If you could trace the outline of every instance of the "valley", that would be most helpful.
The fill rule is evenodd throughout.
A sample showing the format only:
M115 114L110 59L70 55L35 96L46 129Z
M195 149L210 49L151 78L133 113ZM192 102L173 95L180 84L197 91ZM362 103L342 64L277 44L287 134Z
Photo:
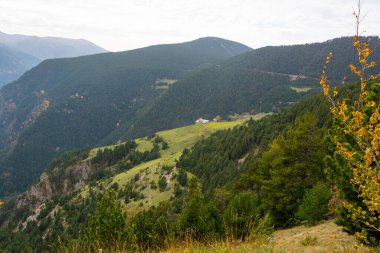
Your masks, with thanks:
M7 183L0 186L0 196L8 195L25 189L39 175L52 159L72 149L102 145L108 145L116 142L148 135L161 130L170 129L191 124L199 117L212 118L219 114L224 119L232 114L246 112L252 114L277 112L320 91L318 77L323 61L324 52L334 49L337 58L332 60L332 70L329 77L336 84L340 83L339 76L346 74L348 78L355 79L346 72L345 62L354 60L355 54L353 50L346 52L352 40L348 37L336 39L322 43L281 47L268 47L252 50L247 46L234 42L212 37L208 37L184 43L168 45L159 45L130 51L56 60L47 60L23 76L12 85L4 87L0 92L0 118L3 123L0 127L0 145L3 151L0 155L0 177ZM162 89L157 89L157 80L164 80L172 84ZM294 55L300 61L294 64L288 55ZM295 80L294 76L305 77Z
M3 79L10 83L0 88L0 253L29 252L378 252L380 245L380 172L380 87L377 60L380 56L379 36L361 36L358 32L352 37L342 37L316 43L259 47L254 49L238 42L217 37L205 37L180 43L160 44L115 52L109 52L87 40L0 34L0 86ZM355 14L358 26L360 22L360 12Z

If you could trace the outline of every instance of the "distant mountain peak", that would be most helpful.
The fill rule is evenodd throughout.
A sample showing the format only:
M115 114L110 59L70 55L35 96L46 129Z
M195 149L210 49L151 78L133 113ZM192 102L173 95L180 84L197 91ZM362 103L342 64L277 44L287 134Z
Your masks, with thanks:
M45 59L54 58L61 58L72 57L95 54L107 52L108 51L89 41L82 39L70 39L55 37L44 37L15 34L8 34L0 31L0 87L19 78L24 72L32 68Z
M192 41L186 43L192 44L196 44L196 45L211 49L221 49L225 51L228 55L233 56L247 52L252 50L252 48L238 42L225 39L217 37L210 36L206 37L202 37Z
M107 52L107 50L98 46L90 41L83 39L72 39L50 36L42 37L33 35L9 34L0 31L0 43L4 44L8 46L17 50L35 57L41 60L52 58L58 58L73 57Z

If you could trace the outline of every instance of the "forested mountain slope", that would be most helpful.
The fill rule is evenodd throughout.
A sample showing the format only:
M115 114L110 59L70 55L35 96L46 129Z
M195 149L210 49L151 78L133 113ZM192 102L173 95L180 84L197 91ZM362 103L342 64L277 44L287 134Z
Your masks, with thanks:
M242 125L226 131L220 131L214 134L207 139L200 141L180 157L177 166L196 175L200 180L205 192L209 192L222 187L233 182L246 172L247 168L256 157L269 147L268 146L278 135L283 134L286 130L294 124L295 119L309 113L313 114L318 120L317 124L320 128L327 127L331 124L328 105L322 96L316 95L302 101L278 114L266 117L258 121L249 121L248 124Z
M329 147L325 138L331 125L329 106L323 95L315 95L285 109L279 113L256 121L250 120L244 123L230 122L199 124L157 133L153 135L116 145L70 152L52 162L49 167L27 191L6 203L0 211L1 239L0 246L14 252L36 247L42 252L72 244L79 248L89 244L97 247L92 240L88 240L94 225L90 222L110 195L121 206L128 215L125 222L129 226L128 235L134 235L133 239L124 238L122 242L145 251L167 247L170 243L183 241L189 233L199 240L210 238L235 238L242 240L256 234L252 227L258 228L264 226L261 236L267 236L275 229L292 226L306 220L311 223L328 217L327 203L331 196L324 170L326 165L325 160ZM306 196L313 192L312 213L302 217L299 211L307 204ZM341 96L350 98L358 86L353 85L340 90ZM107 220L116 209L110 209L104 213L101 220ZM106 226L100 226L100 231L108 231ZM99 239L107 243L108 239Z
M161 202L168 201L180 192L185 192L188 180L187 174L174 168L175 161L181 155L184 148L189 148L202 138L206 138L218 130L231 128L242 123L240 122L221 122L215 123L193 125L161 132L142 138L115 145L90 149L90 148L69 152L54 160L35 182L27 190L12 200L6 202L5 207L0 209L0 249L6 248L13 252L22 251L29 247L33 247L35 251L44 252L59 246L58 239L67 244L71 238L82 238L87 221L87 216L92 213L100 195L106 190L112 189L118 191L118 197L130 216L154 206L158 206ZM7 233L16 228L15 234ZM45 236L41 237L42 232Z
M341 82L345 76L348 83L353 80L355 76L350 72L349 65L358 63L356 50L352 45L353 37L340 37L320 43L313 43L301 45L281 46L272 46L264 47L241 56L250 62L252 68L256 68L263 71L282 73L293 75L300 75L320 79L320 75L327 55L332 52L333 56L330 62L328 72L328 78L334 82ZM370 57L375 60L379 58L380 50L377 46L380 42L379 37L361 37L362 41L366 40L373 46L374 54Z
M331 61L327 77L335 83L340 83L341 75L349 72L347 64L355 61L355 52L351 47L352 37L340 38L321 43L291 46L269 47L253 50L238 43L210 37L185 43L155 46L125 52L104 54L70 59L48 60L26 74L16 82L3 88L0 92L0 118L4 124L0 128L2 147L12 147L4 151L0 163L0 178L4 179L3 189L18 189L18 185L25 187L47 164L50 159L59 155L63 152L74 148L113 143L119 140L145 136L160 130L169 129L193 123L199 116L211 119L217 115L226 118L229 114L247 112L253 113L266 112L278 112L284 107L310 95L319 90L319 77L327 52L333 51L335 55ZM374 58L380 56L378 47L375 51ZM347 73L348 81L354 79ZM377 37L370 37L375 44Z
M352 37L345 37L327 41L322 43L289 46L267 47L254 50L202 71L178 83L170 89L151 107L143 112L140 116L127 131L125 136L137 136L162 129L168 129L191 123L199 117L211 119L217 115L221 115L224 119L229 114L245 112L253 113L276 111L286 106L312 94L319 90L319 81L325 58L332 51L334 55L331 60L327 76L336 84L340 84L346 75L346 82L355 80L347 66L351 63L356 63L356 50L352 46ZM370 37L371 42L374 46L380 42L379 37ZM373 59L380 57L380 49L376 47Z
M154 102L157 97L177 80L193 72L225 59L231 56L248 51L250 48L238 43L217 38L204 38L189 42L169 45L161 45L123 52L102 54L73 58L46 60L25 74L17 81L6 86L0 91L1 147L6 148L0 161L0 178L3 183L0 187L0 195L18 190L24 189L38 175L51 159L70 149L95 145L110 133L128 120L132 119L140 109Z

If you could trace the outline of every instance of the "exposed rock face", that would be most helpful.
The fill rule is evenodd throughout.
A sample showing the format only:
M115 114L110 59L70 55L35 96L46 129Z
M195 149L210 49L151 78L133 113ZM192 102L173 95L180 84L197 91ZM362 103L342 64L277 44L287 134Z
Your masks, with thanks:
M17 208L20 208L27 205L32 209L36 209L38 207L43 203L52 198L53 192L53 190L51 186L51 183L47 174L48 173L43 173L40 178L38 183L32 185L30 189L23 194L16 204Z
M68 167L64 169L57 168L50 172L49 174L45 172L41 175L37 183L33 184L25 193L21 195L16 202L16 207L19 208L27 206L29 210L35 211L42 205L51 199L55 195L69 194L79 189L84 186L86 181L94 170L94 166L86 162L81 162L74 165Z

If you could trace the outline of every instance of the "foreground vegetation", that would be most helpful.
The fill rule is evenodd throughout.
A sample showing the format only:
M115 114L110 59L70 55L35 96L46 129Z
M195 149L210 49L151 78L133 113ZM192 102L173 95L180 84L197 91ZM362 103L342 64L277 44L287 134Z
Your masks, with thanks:
M170 253L191 252L218 253L223 252L227 253L244 252L277 253L299 253L303 252L316 253L325 252L348 253L352 253L356 252L361 253L375 253L379 249L375 249L356 245L355 237L342 231L341 227L337 226L333 220L329 220L313 226L299 226L288 229L281 229L276 231L268 237L264 236L257 238L253 241L248 239L244 241L231 239L223 240L211 239L206 242L200 242L189 238L180 242L171 242L165 247L156 252ZM72 245L60 249L60 252L70 253L82 251L86 252L86 250L78 245ZM128 252L127 248L125 244L114 252Z

